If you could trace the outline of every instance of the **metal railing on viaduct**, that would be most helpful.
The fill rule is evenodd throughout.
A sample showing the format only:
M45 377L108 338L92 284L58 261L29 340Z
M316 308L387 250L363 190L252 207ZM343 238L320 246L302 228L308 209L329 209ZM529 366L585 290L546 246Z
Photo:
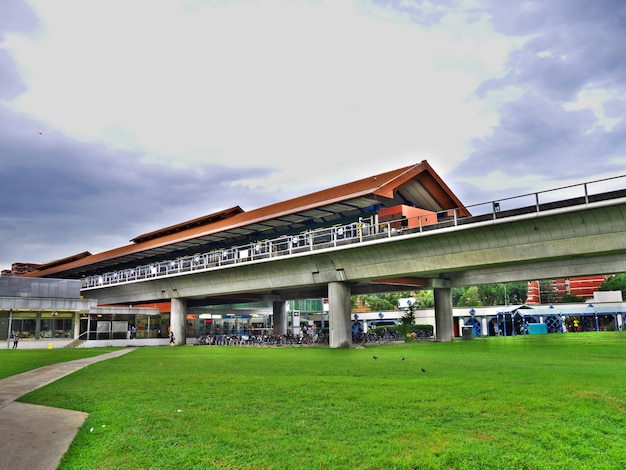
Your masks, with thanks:
M277 258L285 258L293 255L332 249L355 244L363 244L377 240L423 234L445 229L452 230L474 224L531 215L537 215L560 209L582 208L598 202L614 200L626 197L626 175L614 177L491 201L465 207L474 215L470 217L459 217L460 208L443 211L437 214L437 222L427 225L422 222L421 216L412 222L406 219L374 224L372 219L362 219L346 225L340 225L303 232L299 234L258 241L244 245L211 251L104 273L82 279L82 290L99 289L105 287L201 272Z

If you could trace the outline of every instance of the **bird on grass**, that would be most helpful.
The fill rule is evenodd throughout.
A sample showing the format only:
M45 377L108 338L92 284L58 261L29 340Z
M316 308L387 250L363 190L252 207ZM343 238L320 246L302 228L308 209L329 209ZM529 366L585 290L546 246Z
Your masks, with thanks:
M423 368L421 368L421 371L424 373L427 371Z
M405 357L403 356L401 356L401 360L404 361L405 359Z
M377 361L378 357L374 355L375 356L372 356L375 361L376 359Z

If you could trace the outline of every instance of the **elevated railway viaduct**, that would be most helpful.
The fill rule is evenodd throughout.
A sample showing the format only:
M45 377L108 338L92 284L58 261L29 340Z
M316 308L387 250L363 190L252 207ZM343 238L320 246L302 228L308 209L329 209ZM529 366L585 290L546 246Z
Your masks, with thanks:
M246 213L235 208L139 237L131 245L97 255L88 254L46 266L34 275L83 278L83 297L97 299L99 304L136 304L171 301L171 326L179 343L185 342L185 311L191 306L250 301L273 301L275 333L281 334L287 330L286 300L329 297L330 347L351 346L350 295L412 289L434 289L437 341L453 341L451 288L490 283L626 272L626 190L620 189L589 194L589 184L578 185L582 195L541 203L539 194L533 194L534 203L506 209L510 201L488 202L480 215L471 215L426 162ZM418 213L405 212L406 207L419 208ZM381 221L390 210L394 217Z
M539 213L516 215L449 227L361 241L340 246L311 250L278 257L234 263L204 270L188 271L136 281L84 289L84 295L105 303L137 303L172 300L172 327L182 335L184 330L184 316L187 306L218 303L232 298L274 302L275 324L286 328L285 300L294 299L328 297L330 309L329 322L332 347L349 346L351 337L350 316L350 295L405 289L435 289L436 334L438 341L451 341L453 336L451 288L470 285L598 274L626 271L626 199L614 200L543 211Z

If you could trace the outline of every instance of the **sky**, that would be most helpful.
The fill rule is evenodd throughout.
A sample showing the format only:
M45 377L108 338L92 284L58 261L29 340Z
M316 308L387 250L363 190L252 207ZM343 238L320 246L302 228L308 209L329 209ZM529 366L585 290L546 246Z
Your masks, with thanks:
M87 251L95 254L124 245L138 235L238 205L245 211L426 160L465 205L626 174L626 2L620 0L503 1L499 0L290 0L0 0L0 269L9 269L14 262L42 263Z

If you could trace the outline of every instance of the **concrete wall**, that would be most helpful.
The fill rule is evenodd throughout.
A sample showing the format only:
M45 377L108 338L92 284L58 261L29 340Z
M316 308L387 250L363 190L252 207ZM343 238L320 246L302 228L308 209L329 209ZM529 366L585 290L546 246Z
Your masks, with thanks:
M169 338L151 338L149 339L137 339L133 340L131 339L109 340L92 340L86 341L77 347L83 348L106 347L130 347L153 346L169 346Z
M56 349L63 348L70 344L74 339L41 339L37 340L33 339L24 339L19 341L18 345L18 349ZM5 348L7 347L7 343L4 339L0 347ZM13 347L13 342L11 338L9 345L9 349Z

